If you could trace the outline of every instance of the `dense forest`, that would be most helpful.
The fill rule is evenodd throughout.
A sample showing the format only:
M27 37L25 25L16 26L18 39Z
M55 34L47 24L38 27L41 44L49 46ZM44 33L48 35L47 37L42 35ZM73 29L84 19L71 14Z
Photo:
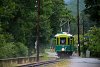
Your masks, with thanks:
M100 36L99 34L100 32L100 18L99 20L100 14L100 8L99 10L100 6L99 3L100 5L100 0L91 0L93 1L89 0L79 0L79 6L80 4L79 9L79 11L80 15L79 13L80 19L79 17L80 21L80 25L79 23L80 29L80 40L81 46L81 50L85 55L85 51L88 50L90 50L92 58L93 57L100 57L100 43L99 45L100 41L100 38L99 40ZM73 7L77 5L77 0L72 0L68 2L69 6L67 6L68 8L72 10L72 14L73 16L77 16L77 10L74 10L78 8L77 7ZM76 39L76 44L77 42L77 35L75 35ZM75 24L73 27L76 29ZM76 23L77 25L77 22Z
M26 56L30 56L34 54L36 52L34 51L35 47L36 35L37 35L36 28L37 28L36 25L38 20L37 19L37 8L38 8L36 0L0 0L0 59L4 58L21 57ZM65 0L40 0L40 24L39 31L40 35L39 40L40 51L44 51L42 49L46 48L46 45L47 47L50 41L50 37L51 38L58 32L60 32L60 25L61 21L65 22L70 20L71 24L71 33L73 34L77 34L77 29L76 31L77 26L73 24L77 24L76 20L78 19L72 14L71 15L71 10L68 9L68 4L66 5L64 1ZM88 0L82 0L82 4L84 1L85 6L84 11L83 9L80 13L81 18L80 18L82 22L81 22L82 24L84 20L84 24L87 23L89 25L85 35L90 35L88 36L93 38L89 39L86 40L90 46L86 46L90 49L88 50L99 53L100 51L100 33L99 35L100 31L100 11L100 0L92 0L94 1ZM93 46L98 46L94 48ZM73 6L71 9L74 8ZM94 23L91 25L89 24ZM82 30L81 28L80 33ZM89 30L90 28L91 32ZM94 55L96 55L95 53ZM74 0L73 1L74 3ZM90 42L91 41L93 42Z
M0 58L17 57L32 55L34 52L34 46L36 39L36 31L37 15L37 4L36 0L0 0ZM39 44L41 48L40 47L40 52L42 48L45 48L46 44L48 44L51 36L52 37L55 34L60 31L60 26L61 18L69 19L69 18L71 19L72 17L69 10L65 7L64 2L64 0L41 0L40 5L40 26L39 30L40 34L39 40L40 44Z
M86 34L85 35L85 41L86 41L88 45L86 45L88 50L92 51L91 52L91 56L100 57L100 38L99 40L100 36L100 33L99 35L100 31L100 17L99 19L100 15L100 0L91 0L93 1L89 0L84 0L85 6L85 10L84 8L83 14L86 14L84 15L83 15L83 19L84 17L83 21L85 24L84 20L87 19L86 23L87 22L89 24L90 28Z

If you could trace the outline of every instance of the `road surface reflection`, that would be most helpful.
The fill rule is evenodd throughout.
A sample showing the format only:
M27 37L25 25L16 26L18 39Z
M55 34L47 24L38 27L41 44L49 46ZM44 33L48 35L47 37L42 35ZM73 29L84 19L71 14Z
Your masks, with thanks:
M100 67L100 60L93 58L81 58L77 57L73 57L69 59L64 59L63 61L55 63L54 65L52 62L52 64L40 66L43 67Z

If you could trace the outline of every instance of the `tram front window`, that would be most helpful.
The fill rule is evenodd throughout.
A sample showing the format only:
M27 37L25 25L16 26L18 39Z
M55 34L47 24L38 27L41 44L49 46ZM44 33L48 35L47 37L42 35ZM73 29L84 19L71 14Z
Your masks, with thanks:
M60 44L64 45L65 43L66 45L66 38L60 38Z

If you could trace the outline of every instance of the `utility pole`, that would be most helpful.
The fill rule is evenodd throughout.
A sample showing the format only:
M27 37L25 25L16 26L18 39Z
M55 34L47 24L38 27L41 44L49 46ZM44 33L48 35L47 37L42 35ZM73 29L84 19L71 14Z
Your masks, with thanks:
M36 38L37 44L36 48L37 46L36 52L37 50L37 59L36 60L38 63L39 59L39 36L40 38L39 30L40 24L39 26L40 18L40 0L37 0L37 5L38 3L37 9L38 7L37 14L38 12L37 17L37 21L36 25L37 29L37 33Z
M77 20L78 32L78 53L80 57L80 43L79 30L80 30L79 27L79 0L77 0Z
M86 56L85 53L86 52L84 42L84 18L83 20L84 15L82 16L83 24L83 52L84 56Z

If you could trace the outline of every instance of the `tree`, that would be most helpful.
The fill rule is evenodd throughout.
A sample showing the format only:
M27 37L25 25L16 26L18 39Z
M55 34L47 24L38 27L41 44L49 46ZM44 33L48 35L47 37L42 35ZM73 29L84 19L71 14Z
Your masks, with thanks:
M100 5L100 0L91 0L93 1L89 0L85 0L84 3L85 1L85 5L86 9L84 10L86 14L89 14L90 15L89 19L93 21L93 22L97 24L95 25L99 27L100 25L100 18L99 20L100 14L100 7L99 3Z
M100 43L99 45L100 41L99 37L100 39L100 33L99 35L100 31L100 28L98 28L95 26L93 27L91 27L91 28L86 35L87 37L88 35L88 39L87 43L88 41L87 45L88 43L88 48L91 52L91 55L94 56L99 57L100 53Z
M51 16L50 17L51 25L52 31L53 29L52 33L55 34L58 32L60 32L60 24L63 18L66 19L63 21L67 21L72 19L72 16L71 18L72 15L71 16L70 12L67 8L65 3L64 5L64 0L54 0L52 1L53 3L53 9L52 7L53 11L52 9L53 12ZM54 18L55 18L55 19L54 20Z
M31 23L28 26L27 21L29 22L32 22L31 21L33 19L31 18L30 17L31 20L30 21L27 20L29 20L29 18L27 18L29 15L29 17L31 16L30 12L31 14L31 9L29 9L34 7L31 7L33 3L31 0L30 1L24 0L26 1L20 0L0 0L0 4L1 2L0 7L0 30L1 28L0 32L0 36L1 36L0 40L3 40L1 41L0 42L0 44L2 44L2 46L5 45L2 50L6 49L6 47L8 51L10 47L11 47L12 50L12 47L10 46L6 46L8 45L6 44L10 44L14 46L16 45L11 43L13 42L17 42L15 43L20 42L22 42L20 43L26 44L26 40L27 41L25 34L26 36L26 32L29 32L31 29L32 28ZM8 38L12 38L13 36L13 39L5 39ZM29 3L31 6L28 6ZM26 50L25 52L27 53ZM29 27L31 26L31 28ZM3 44L1 43L3 42ZM9 55L11 55L10 53ZM21 54L20 55L21 57ZM13 58L13 55L12 56Z
M25 51L27 54L27 48L20 48L20 50L22 49L21 53L17 50L19 50L18 47L16 47L19 45L19 47L25 47L27 46L29 51L29 55L32 55L32 53L34 49L36 38L36 25L38 20L37 17L37 7L34 7L37 5L36 0L0 0L0 37L1 35L0 41L1 39L0 43L2 43L2 38L4 43L5 41L5 46L12 49L13 47L17 49L15 51L14 53L16 57L16 53L18 57L19 56L28 55L26 54L20 55ZM42 47L46 46L47 43L48 45L50 38L51 34L54 34L58 32L59 30L60 20L58 19L62 17L62 16L66 18L66 19L69 18L70 15L68 10L67 9L64 4L64 0L41 0L40 7L40 21L39 19L40 24L38 25L40 25L39 29L40 35L39 39L40 43L41 46L39 47L44 46ZM7 36L6 38L8 38L6 42L5 35L6 36ZM7 44L9 44L12 46L7 46ZM11 37L13 39L8 39ZM17 46L16 45L17 43ZM22 45L24 46L21 46Z
M12 35L8 34L0 34L0 59L7 58L18 57L23 56L27 56L28 52L28 51L27 47L23 44L19 42L20 43L14 43L13 40L14 39Z

